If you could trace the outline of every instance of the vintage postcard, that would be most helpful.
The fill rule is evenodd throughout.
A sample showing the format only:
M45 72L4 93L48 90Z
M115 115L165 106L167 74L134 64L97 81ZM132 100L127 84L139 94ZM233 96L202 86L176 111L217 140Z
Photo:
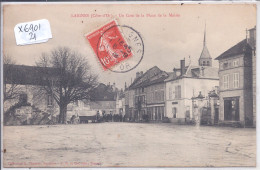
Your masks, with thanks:
M57 167L61 168L74 167L256 167L256 53L257 7L256 3L208 4L169 3L165 4L131 3L37 3L17 4L3 3L1 7L2 15L2 81L2 106L3 168Z

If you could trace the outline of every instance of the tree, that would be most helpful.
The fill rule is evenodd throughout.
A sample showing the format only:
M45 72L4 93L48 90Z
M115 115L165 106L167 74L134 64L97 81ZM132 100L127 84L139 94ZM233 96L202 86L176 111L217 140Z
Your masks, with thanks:
M3 89L3 95L4 102L8 101L9 100L18 98L22 91L20 86L14 82L16 81L11 77L13 69L12 71L12 69L15 63L16 62L12 59L13 58L7 55L4 55L3 60L4 65L3 70L4 71L3 76L3 80L4 84Z
M67 108L68 104L74 102L78 100L89 99L92 90L96 87L97 83L97 75L92 73L86 57L84 57L80 54L66 47L60 47L55 49L49 54L43 53L42 56L37 64L37 66L45 68L42 74L42 82L40 88L39 86L40 91L44 91L52 95L54 99L57 103L59 107L59 123L66 123L67 117Z

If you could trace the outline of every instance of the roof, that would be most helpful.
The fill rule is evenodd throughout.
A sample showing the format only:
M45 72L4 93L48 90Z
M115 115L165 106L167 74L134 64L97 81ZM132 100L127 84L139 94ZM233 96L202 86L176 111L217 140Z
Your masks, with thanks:
M133 89L141 87L143 87L158 83L163 83L164 81L168 76L168 74L164 71L160 70L156 65L145 72L144 74L137 78L135 80L129 87L129 89Z
M200 56L200 59L211 59L211 58L210 54L206 45L206 23L205 25L204 36L203 45L203 49Z
M176 79L178 76L175 76L177 75L172 72L170 72L166 74L168 74L168 77L164 80L167 81L168 81Z
M215 79L219 79L219 77L218 73L219 69L215 67L207 66L191 66L191 69L188 69L188 70L184 76L185 77L200 78ZM200 73L203 71L203 74Z
M167 79L165 79L166 82L169 81L175 80L183 78L191 78L208 79L219 79L218 71L219 69L214 67L208 66L195 66L191 65L186 69L186 73L184 75L180 75L178 76L172 72L170 73ZM202 73L203 70L203 75Z
M45 81L43 81L45 75L52 75L53 77L58 76L57 73L58 73L56 68L46 67L31 66L21 65L17 65L5 64L3 68L4 68L4 79L5 83L10 84L30 85L44 85Z
M211 59L211 58L210 54L206 45L204 45L203 48L202 53L201 51L200 59L209 59L207 58Z
M246 39L245 39L241 41L232 47L227 50L219 56L216 58L215 59L215 60L219 60L232 57L236 55L243 54L247 52L250 52L248 51L252 49L251 48L249 44L247 43Z
M101 83L92 91L93 95L91 95L92 97L91 96L91 101L115 101L116 99L117 93L113 88L111 85L106 85L102 83Z

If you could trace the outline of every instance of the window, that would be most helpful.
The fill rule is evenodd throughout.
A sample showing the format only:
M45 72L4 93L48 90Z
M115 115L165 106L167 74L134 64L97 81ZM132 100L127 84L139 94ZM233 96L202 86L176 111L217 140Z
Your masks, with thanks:
M26 102L27 104L28 98L27 94L20 94L19 97L19 103L25 104Z
M53 99L51 94L48 94L47 97L47 104L48 106L52 106L53 104Z
M224 89L228 89L229 87L229 75L224 75L223 78L223 85Z
M74 104L77 106L79 106L79 101L77 100L73 102L75 103Z
M233 86L234 88L238 88L239 86L239 73L233 73Z
M169 99L172 99L172 87L169 87Z
M227 69L228 67L228 62L224 62L226 63L223 63L223 69Z
M236 67L238 66L238 60L234 60L233 62L233 66Z
M230 60L228 63L229 68L233 67L232 66L232 62Z
M179 85L177 86L175 86L175 98L177 99L181 98L181 86Z
M172 109L173 118L177 118L177 109L178 108L174 107Z
M205 60L204 62L203 60L203 66L207 65L206 64Z
M135 99L135 104L139 103L138 102L138 96L136 96Z
M208 60L207 62L207 66L211 65L210 64Z

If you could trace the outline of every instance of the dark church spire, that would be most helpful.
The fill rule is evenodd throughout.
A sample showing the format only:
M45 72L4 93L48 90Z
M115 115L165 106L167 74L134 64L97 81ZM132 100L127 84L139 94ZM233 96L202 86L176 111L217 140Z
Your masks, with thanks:
M206 46L206 23L205 23L204 36L203 46Z

